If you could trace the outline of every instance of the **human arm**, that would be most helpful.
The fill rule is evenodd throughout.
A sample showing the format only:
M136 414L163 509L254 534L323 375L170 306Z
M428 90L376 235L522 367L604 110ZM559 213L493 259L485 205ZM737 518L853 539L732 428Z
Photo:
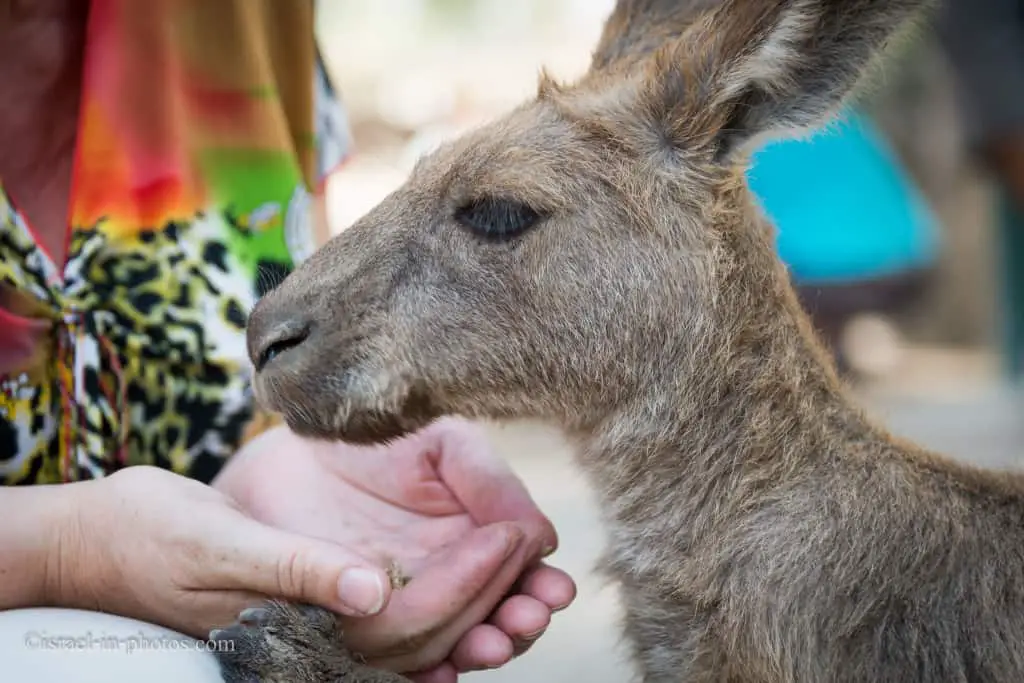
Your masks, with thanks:
M0 608L59 606L103 611L156 623L202 639L212 627L231 623L242 609L271 597L314 604L348 615L377 611L390 597L390 586L382 569L339 546L267 526L244 514L232 500L205 485L153 467L131 467L99 480L66 485L0 490L0 549ZM347 570L361 570L360 576L381 589L371 606L342 600L342 574L351 577Z
M54 485L0 488L0 553L0 610L12 609L50 604L58 579L62 544L66 544L66 536L74 515L75 500L89 483L78 483L61 486Z

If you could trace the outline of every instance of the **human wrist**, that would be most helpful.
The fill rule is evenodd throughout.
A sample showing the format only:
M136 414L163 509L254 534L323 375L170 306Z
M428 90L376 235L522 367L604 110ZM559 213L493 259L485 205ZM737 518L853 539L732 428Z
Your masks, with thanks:
M82 564L81 549L84 543L79 531L80 517L85 509L84 499L95 486L95 482L81 482L72 484L13 487L0 491L0 518L4 519L0 536L0 574L5 578L0 584L0 610L37 606L64 606L68 600L69 584L82 583L90 569Z
M107 610L107 591L102 587L110 584L109 577L110 552L107 538L122 532L104 521L112 496L109 490L114 475L101 479L65 485L66 490L57 504L53 522L53 537L49 548L44 596L48 605L97 610Z

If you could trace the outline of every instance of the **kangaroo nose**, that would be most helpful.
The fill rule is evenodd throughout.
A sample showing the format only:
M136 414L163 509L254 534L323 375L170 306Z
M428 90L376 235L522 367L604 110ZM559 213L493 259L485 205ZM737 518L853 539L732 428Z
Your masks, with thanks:
M250 319L248 331L248 343L250 358L257 372L261 371L276 358L295 349L309 337L312 325L308 320L297 318L273 321L267 320L257 315L258 311L254 311L254 315Z

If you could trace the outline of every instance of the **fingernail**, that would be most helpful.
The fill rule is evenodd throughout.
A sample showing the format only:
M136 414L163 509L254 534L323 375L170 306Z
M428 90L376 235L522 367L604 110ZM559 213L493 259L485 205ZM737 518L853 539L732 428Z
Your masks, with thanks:
M374 615L382 609L385 599L385 588L380 572L362 568L354 568L343 571L340 578L338 589L339 597L343 603L361 615Z
M556 547L552 545L548 545L543 548L542 553L542 558L546 558L552 555L556 551Z
M537 631L526 635L522 636L522 640L529 642L534 641L543 635L546 631L547 627L544 627Z

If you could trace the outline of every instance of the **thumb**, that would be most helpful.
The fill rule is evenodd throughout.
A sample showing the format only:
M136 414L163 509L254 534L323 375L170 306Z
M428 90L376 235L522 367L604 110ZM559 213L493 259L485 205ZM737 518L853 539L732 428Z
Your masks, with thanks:
M247 519L247 528L234 535L236 542L230 557L229 579L237 589L257 592L271 597L312 604L349 616L367 616L377 614L386 606L391 595L391 581L383 568L337 544L284 531Z

